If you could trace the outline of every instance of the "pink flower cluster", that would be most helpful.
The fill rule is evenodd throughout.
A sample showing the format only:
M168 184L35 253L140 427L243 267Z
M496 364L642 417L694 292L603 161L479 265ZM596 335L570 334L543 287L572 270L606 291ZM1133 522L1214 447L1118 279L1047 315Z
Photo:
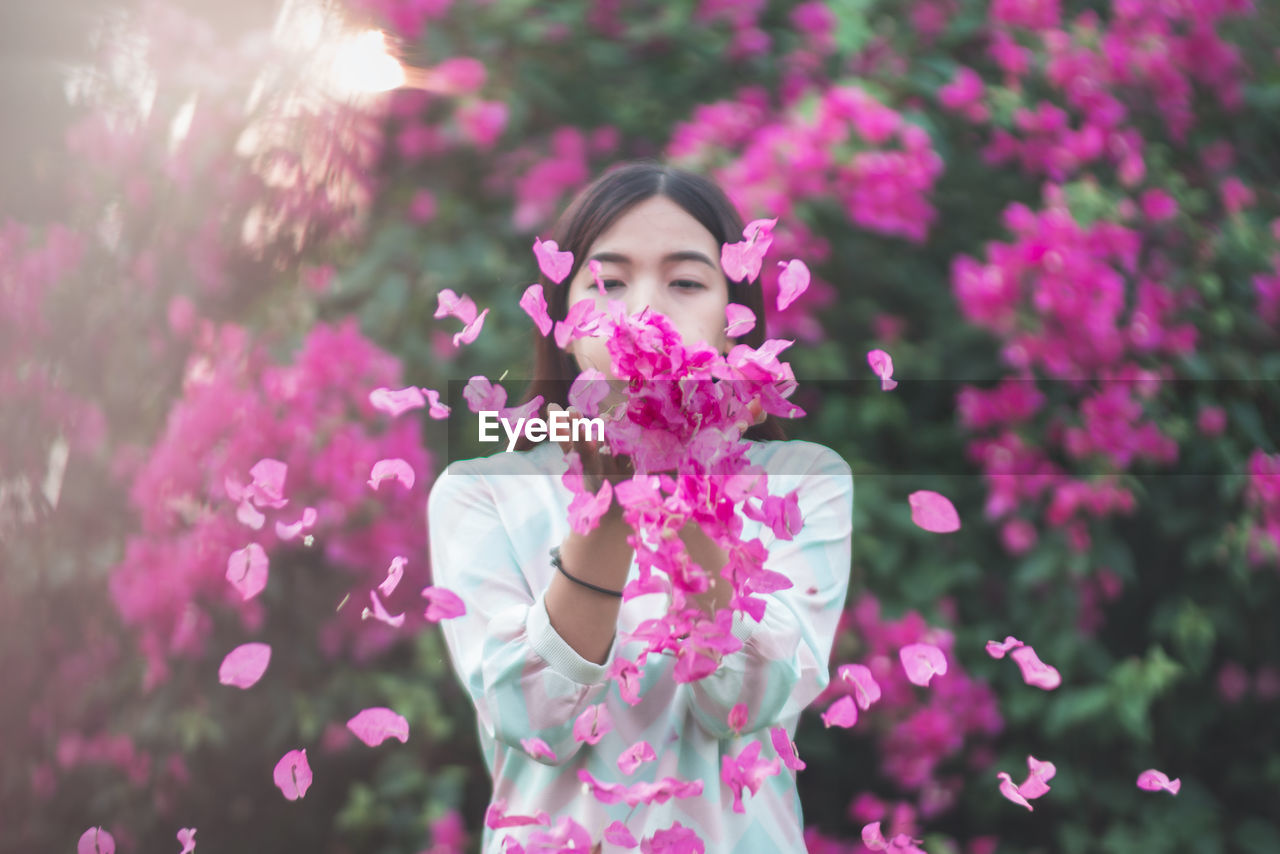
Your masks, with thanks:
M1267 454L1256 448L1251 455L1247 464L1248 481L1245 490L1245 502L1259 514L1259 520L1250 528L1247 549L1248 561L1254 566L1271 563L1280 568L1280 454Z
M238 501L229 496L227 482L245 483L256 461L269 457L287 463L287 506L269 511L278 523L293 524L306 506L317 508L315 534L326 560L358 576L351 589L361 599L377 573L399 554L419 554L425 546L420 524L426 500L420 489L407 498L371 493L364 482L375 461L389 457L406 459L420 472L430 464L413 421L405 419L383 427L367 397L370 387L394 385L399 363L363 339L351 319L336 328L319 325L310 332L292 364L272 365L239 327L204 325L187 368L183 398L173 407L161 436L132 473L131 500L141 519L141 532L128 540L124 558L110 573L110 592L123 620L136 630L148 664L147 687L165 679L169 656L201 656L211 627L210 608L236 609L249 630L263 619L261 599L246 601L226 582L228 556L253 540L272 558L298 545L282 538L273 523L255 530L236 517ZM357 608L350 608L323 628L322 647L332 656L348 640L357 658L374 652L393 635L369 624L360 628Z
M493 170L485 180L485 190L498 195L508 194L514 185L515 205L513 224L516 229L527 232L548 223L555 214L566 194L581 187L590 176L594 158L604 157L616 151L619 144L619 131L611 125L604 125L588 132L572 126L561 126L551 133L548 140L549 153L542 153L541 146L533 143L519 147L498 156Z

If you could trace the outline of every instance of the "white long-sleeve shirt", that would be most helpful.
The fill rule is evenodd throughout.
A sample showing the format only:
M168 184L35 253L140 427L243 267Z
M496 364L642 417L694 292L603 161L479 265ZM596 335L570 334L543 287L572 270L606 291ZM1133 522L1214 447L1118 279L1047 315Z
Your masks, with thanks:
M803 527L793 540L776 540L768 525L743 517L743 541L758 537L770 553L765 566L792 579L792 588L761 596L768 602L761 623L735 613L732 631L744 647L725 656L711 677L682 685L673 680L674 656L653 653L644 661L639 704L629 705L606 675L615 657L637 658L644 641L618 641L645 620L663 617L670 604L666 594L646 594L622 602L614 641L604 665L585 660L551 627L543 596L555 573L548 552L569 534L568 505L573 495L560 479L567 466L561 447L546 441L531 450L453 462L432 486L428 503L429 547L434 584L454 591L466 604L466 615L441 622L454 669L475 704L481 748L493 781L493 801L505 800L507 814L570 816L601 842L605 826L620 819L638 841L678 822L701 835L708 853L804 852L802 815L793 772L784 766L753 795L744 792L745 813L734 813L732 789L721 782L721 757L735 756L754 740L762 740L761 759L777 756L768 729L781 726L793 737L799 713L827 686L829 655L847 591L852 533L853 481L849 465L833 450L810 441L749 442L747 458L769 472L769 493L783 496L797 487ZM602 804L583 788L578 769L587 769L598 781L627 784L670 777L704 781L701 796L635 806ZM607 707L614 729L594 746L574 740L572 725L583 711L600 702ZM622 752L639 740L650 741L658 757L625 776L616 763ZM484 828L483 853L499 852L508 833L524 845L534 827ZM727 717L736 703L748 705L748 726L735 736ZM556 759L533 758L520 743L534 737L547 742ZM604 840L603 852L627 851ZM628 580L639 576L633 557Z

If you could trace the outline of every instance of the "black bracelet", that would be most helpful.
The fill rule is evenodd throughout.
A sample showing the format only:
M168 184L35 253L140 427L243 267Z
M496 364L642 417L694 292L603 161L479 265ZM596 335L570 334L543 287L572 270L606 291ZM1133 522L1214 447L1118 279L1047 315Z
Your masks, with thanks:
M555 546L550 549L551 563L556 569L572 582L597 592L617 598L622 598L623 593L604 588L573 576L565 570L562 561L559 546Z

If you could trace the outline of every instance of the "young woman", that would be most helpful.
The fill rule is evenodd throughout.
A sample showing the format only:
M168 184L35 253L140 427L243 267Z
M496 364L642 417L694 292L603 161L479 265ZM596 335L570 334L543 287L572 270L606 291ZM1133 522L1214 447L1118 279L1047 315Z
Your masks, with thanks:
M747 430L748 458L769 472L769 493L780 496L797 489L803 528L792 540L776 540L770 526L744 517L741 540L759 539L769 553L765 566L790 578L792 587L768 594L761 622L735 612L731 631L743 647L723 656L713 674L695 682L676 683L670 655L648 655L636 705L627 703L609 673L615 658L634 658L645 642L625 639L644 620L663 617L671 602L666 594L618 595L639 570L617 499L589 534L572 532L567 515L572 493L562 482L569 450L579 451L587 489L631 477L631 462L588 441L517 444L517 451L452 463L430 490L428 516L433 583L455 591L466 603L466 615L441 623L455 670L476 706L480 742L493 782L492 815L540 817L545 823L484 828L483 852L502 852L508 835L531 851L558 850L538 844L571 819L589 833L591 851L629 851L604 836L606 828L619 821L635 839L657 842L695 832L708 852L803 852L803 820L793 770L779 765L752 792L740 790L742 812L734 810L734 790L722 780L723 761L760 740L760 759L772 759L792 738L800 712L829 684L829 653L846 596L850 559L853 489L851 469L837 453L819 444L787 440L771 414ZM671 319L687 347L707 343L725 354L738 343L758 348L765 340L763 299L759 283L729 281L720 267L721 245L741 240L743 223L721 189L702 177L651 163L632 163L608 171L579 194L558 222L553 237L574 258L570 273L559 286L542 277L550 317L562 321L573 302L593 295L600 310L621 299L631 315L647 306ZM542 415L567 405L567 389L579 372L592 367L614 379L603 337L576 339L563 348L534 330L535 373L524 400L543 395ZM692 559L711 574L712 587L693 599L709 616L729 605L729 583L719 575L728 555L694 523L679 531ZM602 783L629 786L652 797L607 803L582 783L581 770ZM726 305L732 302L752 308L758 324L741 339L726 338ZM657 757L624 774L617 761L640 740L651 744ZM692 797L674 781L701 781L701 793ZM589 259L601 261L602 294L588 267ZM746 724L729 718L738 703L749 710Z

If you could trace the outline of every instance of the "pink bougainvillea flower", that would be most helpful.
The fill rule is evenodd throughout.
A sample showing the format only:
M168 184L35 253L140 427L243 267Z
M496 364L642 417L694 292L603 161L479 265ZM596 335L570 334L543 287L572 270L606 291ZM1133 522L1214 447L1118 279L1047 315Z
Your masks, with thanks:
M507 803L505 799L494 799L487 808L485 816L485 825L492 829L508 827L532 825L550 825L550 819L546 812L539 810L532 816L524 815L507 815Z
M438 622L445 619L449 619L464 615L466 611L464 602L452 591L442 587L429 586L422 589L420 595L427 599L428 603L424 612L424 618L431 622Z
M732 789L734 795L733 810L738 813L745 813L742 797L743 788L748 789L752 795L757 793L765 778L780 773L781 761L777 758L767 761L758 759L762 745L762 741L753 741L735 757L726 756L722 757L721 780Z
M447 418L451 410L449 406L440 402L440 393L434 389L422 388L422 392L426 395L428 407L428 415L435 420L442 420Z
M398 458L378 460L373 466L368 483L376 492L382 482L389 479L394 479L398 481L407 489L411 489L415 481L415 475L413 469L405 460Z
M92 827L85 831L79 839L77 847L77 854L112 854L116 851L113 835L99 827Z
M574 259L572 252L559 250L558 243L554 240L543 241L535 237L533 249L540 270L550 281L561 284L572 268Z
M596 744L613 728L611 718L606 705L602 703L590 706L577 717L573 726L573 735L575 740L592 745Z
M477 315L475 319L465 325L464 329L454 335L452 339L453 346L456 348L462 344L470 344L476 339L482 328L489 310L487 307Z
M810 272L806 264L798 259L793 259L787 262L778 261L778 266L784 268L778 277L779 290L777 296L777 308L779 312L786 310L792 303L808 289L811 277Z
M899 656L908 680L917 685L927 687L934 675L944 675L947 671L947 662L942 650L933 644L917 643L904 646L899 650Z
M386 578L379 584L378 589L384 596L391 596L398 585L403 576L404 571L404 567L407 563L407 558L401 556L397 556L393 558L388 570Z
M795 743L789 737L785 727L772 727L770 731L771 740L784 766L793 770L802 770L806 767L806 763L799 759Z
M1046 690L1053 690L1061 684L1061 677L1059 671L1054 667L1044 664L1038 657L1034 649L1027 644L1014 649L1009 655L1018 665L1025 683Z
M620 695L624 701L633 706L637 704L640 698L638 691L641 672L635 662L622 657L615 657L608 674L610 679L617 682Z
M924 854L926 853L916 845L922 844L922 840L914 839L905 834L898 834L891 840L886 840L881 831L881 822L877 821L863 826L861 833L863 843L869 850L890 852L890 854Z
M601 277L602 269L602 263L597 259L589 259L587 266L597 290L602 294L608 292Z
M600 404L608 394L609 388L605 375L599 370L592 368L588 368L581 371L572 384L568 393L568 401L572 409L586 417L596 417L599 413Z
M690 828L684 826L677 820L669 827L655 832L652 836L642 839L640 845L641 854L705 854L706 848L704 841Z
M840 665L837 669L838 678L850 683L854 686L854 697L859 707L864 710L881 697L881 688L868 667L860 664Z
M569 309L564 320L555 322L554 333L557 346L563 349L573 340L590 336L599 331L601 318L605 315L595 308L594 298L584 297L573 304Z
M417 387L412 386L396 390L380 387L370 392L368 398L371 405L377 410L388 414L393 417L397 417L405 412L423 407L425 403L421 390Z
M553 323L548 313L547 304L541 283L535 283L528 286L519 300L519 305L533 321L543 336L548 335L552 329Z
M1010 651L1024 645L1023 642L1012 636L1006 636L1003 642L992 641L988 641L985 648L987 652L992 658L1001 659Z
M998 773L997 776L1000 781L999 790L1002 795L1016 804L1026 807L1029 811L1033 811L1033 807L1020 792L1018 786L1014 784L1009 774L1003 771Z
M735 734L740 734L747 724L748 720L748 709L745 703L738 703L732 707L728 716L728 722L731 729Z
M726 335L731 338L737 338L748 334L755 326L757 320L754 313L749 307L730 302L726 307L726 317L727 325L725 331Z
M233 552L229 557L225 576L246 601L255 597L266 587L269 569L268 558L262 546L257 543L251 543L243 548Z
M389 738L395 738L405 744L409 736L409 726L406 719L391 709L384 707L370 707L360 711L347 722L347 728L358 738L370 747L376 747Z
M302 517L297 522L286 524L278 520L275 524L275 530L277 537L283 541L288 541L293 539L303 532L311 529L317 521L317 510L313 507L306 507L303 511Z
M362 621L371 617L394 628L398 628L403 625L405 618L404 613L393 616L387 611L378 596L376 590L370 590L370 597L372 604L372 609L366 607L362 612Z
M858 715L857 707L852 697L848 695L843 695L831 704L821 716L825 727L835 726L845 728L851 727L856 724Z
M526 850L513 835L507 834L502 841L502 854L526 854Z
M274 782L288 800L296 800L302 798L312 782L312 774L307 758L305 749L286 752L275 766L273 774Z
M604 839L610 843L628 849L637 847L639 843L621 820L616 820L605 828L604 833Z
M936 533L947 533L956 531L962 526L954 506L949 499L939 493L927 490L919 490L908 495L912 520L919 528Z
M740 242L723 244L721 248L721 266L726 275L733 281L752 281L759 275L764 256L772 243L772 230L778 218L753 220L744 227L743 234L744 240Z
M1173 795L1177 795L1180 789L1180 778L1170 780L1164 772L1154 769L1149 769L1144 771L1138 776L1136 785L1141 789L1148 791L1157 791L1164 790Z
M743 505L743 515L756 521L763 521L772 531L775 537L780 540L790 540L803 528L803 521L798 504L798 488L783 496L767 495L758 509L749 503Z
M271 648L269 644L252 642L238 646L225 656L219 668L219 680L221 684L246 689L259 681L269 664L271 656Z
M470 378L463 392L463 397L467 401L469 409L474 413L501 410L505 407L507 396L505 388L498 383L493 383L483 376L477 375Z
M196 832L196 828L181 828L177 834L177 839L183 847L178 854L193 854L196 846L195 836Z
M617 764L620 770L627 775L633 774L638 767L645 762L656 760L656 753L649 741L641 740L627 748L619 757Z
M265 523L266 516L253 505L251 501L246 498L239 503L236 514L237 521L254 530L260 530Z
M543 739L534 737L520 740L521 745L529 756L535 759L545 758L555 763L557 757L555 753Z
M888 353L879 349L868 351L867 360L874 373L881 379L881 391L893 390L898 385L897 381L891 378L894 370L892 359Z
M452 289L444 288L438 294L437 309L432 317L439 319L446 317L455 317L466 325L472 323L477 317L477 307L470 296L456 294Z
M1038 798L1050 791L1047 782L1056 775L1056 766L1051 762L1038 760L1034 757L1029 755L1027 759L1029 769L1027 778L1018 787L1019 793L1028 800Z
M249 488L250 494L254 503L261 507L281 508L288 504L288 500L283 497L284 482L287 475L287 464L279 460L263 457L250 470L253 480Z

